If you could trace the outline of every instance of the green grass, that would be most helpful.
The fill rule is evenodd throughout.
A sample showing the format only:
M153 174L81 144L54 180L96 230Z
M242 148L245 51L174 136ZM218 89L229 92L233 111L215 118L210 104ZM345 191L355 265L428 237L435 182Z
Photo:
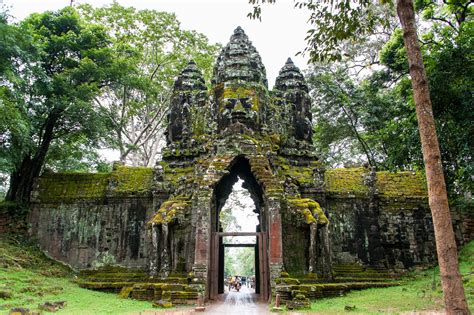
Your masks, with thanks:
M39 304L49 301L67 301L67 306L55 314L129 314L152 309L151 302L122 299L115 294L103 293L80 288L72 281L74 276L70 269L48 258L33 245L24 240L0 235L0 295L5 292L11 294L11 298L5 299L0 298L0 314L7 314L12 307L25 307L35 311ZM322 314L395 314L414 311L434 311L443 309L443 305L438 268L434 268L413 273L404 278L402 286L379 289L371 289L352 292L343 297L317 300L312 303L311 312ZM474 240L462 249L460 259L460 267L470 308L474 307ZM344 311L345 306L355 306L355 311Z
M126 314L153 309L150 301L137 301L129 299L121 299L115 294L98 292L80 288L72 281L74 277L69 269L49 259L28 242L21 240L0 236L0 294L4 293L11 294L11 298L5 299L0 298L0 314L7 314L12 307L25 307L35 311L39 304L49 301L67 301L67 306L54 314Z
M405 277L402 281L402 285L395 287L375 289L370 289L359 291L353 291L342 297L317 300L312 302L311 312L324 314L397 314L405 312L422 311L443 311L443 300L438 268L432 268L427 270L415 272ZM472 311L474 304L474 241L472 241L462 248L460 258L460 270L463 277L465 292L469 307ZM354 311L345 311L345 306L355 306Z

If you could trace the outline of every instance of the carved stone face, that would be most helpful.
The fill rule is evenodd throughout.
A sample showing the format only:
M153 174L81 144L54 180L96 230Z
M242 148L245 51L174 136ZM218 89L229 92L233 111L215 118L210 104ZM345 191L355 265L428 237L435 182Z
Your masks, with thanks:
M227 87L222 92L221 96L218 98L221 124L222 127L226 127L233 123L239 122L252 129L259 124L259 101L257 91L253 88L235 87L237 88Z

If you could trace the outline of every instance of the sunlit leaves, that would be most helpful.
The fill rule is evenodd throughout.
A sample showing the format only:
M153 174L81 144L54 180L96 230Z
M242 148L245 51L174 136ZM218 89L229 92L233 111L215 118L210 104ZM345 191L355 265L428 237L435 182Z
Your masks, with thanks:
M106 140L109 146L119 150L123 161L138 165L153 165L162 143L163 128L172 86L175 78L189 60L193 59L203 71L204 76L209 82L213 61L219 47L210 44L205 36L194 31L183 30L175 14L150 10L139 10L129 7L124 7L115 2L108 6L97 8L87 5L79 5L80 12L89 23L101 24L112 39L112 48L116 57L121 63L124 73L119 79L103 89L101 96L96 99L109 118L108 124L111 130Z
M310 61L315 62L328 62L341 60L344 54L344 46L348 41L355 42L366 37L375 32L377 28L389 24L390 18L376 9L381 5L380 2L373 0L344 0L340 1L330 0L294 0L295 7L308 10L308 22L311 26L306 35L307 46L303 53L309 53ZM250 18L260 18L261 14L261 4L266 3L273 3L276 1L269 1L249 0L249 3L253 5L253 12L248 14ZM392 1L385 1L383 5L392 6Z

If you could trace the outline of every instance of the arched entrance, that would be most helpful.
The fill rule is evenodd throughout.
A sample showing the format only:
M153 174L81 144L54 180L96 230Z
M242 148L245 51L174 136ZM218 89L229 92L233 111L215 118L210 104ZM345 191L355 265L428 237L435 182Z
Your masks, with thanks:
M228 174L223 177L215 186L212 200L211 211L210 266L208 283L209 285L209 299L215 299L220 294L224 293L224 273L225 247L253 247L255 252L255 293L259 294L260 300L268 300L270 290L269 285L268 262L268 246L267 211L265 206L263 189L252 173L249 162L245 157L239 156L232 163ZM253 231L246 230L245 232L227 232L223 227L221 220L221 212L232 191L233 186L240 178L243 182L242 187L247 189L255 206L252 210L258 215L258 222ZM236 244L227 240L230 237L247 237L251 240L243 244L242 243Z

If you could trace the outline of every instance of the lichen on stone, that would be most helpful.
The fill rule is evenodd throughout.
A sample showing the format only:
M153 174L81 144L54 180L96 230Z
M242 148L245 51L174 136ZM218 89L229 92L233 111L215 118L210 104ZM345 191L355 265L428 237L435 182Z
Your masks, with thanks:
M323 211L319 203L309 198L288 198L288 204L290 209L296 211L304 217L304 220L307 224L316 223L319 225L326 225L330 223Z
M191 204L190 196L184 195L181 195L170 198L168 201L166 201L162 204L159 209L153 217L148 223L148 224L152 225L167 224L172 222L179 217L185 216L184 215L185 210L189 208Z
M149 192L152 185L153 177L153 168L142 167L117 166L110 175L110 184L112 189L112 193L118 195L128 195L132 194L136 195L141 194L145 194Z

